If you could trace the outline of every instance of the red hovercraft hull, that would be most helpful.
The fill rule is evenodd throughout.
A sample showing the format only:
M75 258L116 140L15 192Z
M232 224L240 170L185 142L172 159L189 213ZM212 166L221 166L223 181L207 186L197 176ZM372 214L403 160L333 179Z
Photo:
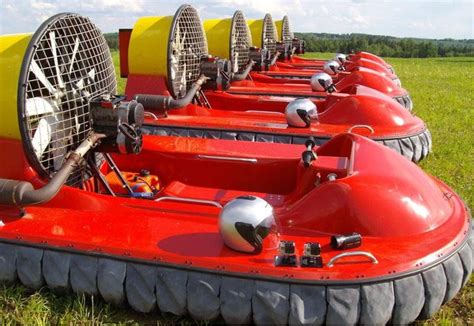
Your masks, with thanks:
M308 70L302 70L296 71L292 69L276 67L264 72L251 72L251 77L252 81L247 81L233 82L230 89L231 90L243 92L250 92L250 90L244 90L241 86L253 86L254 92L271 92L275 94L294 93L309 96L324 96L324 93L312 91L310 84L310 78L318 71ZM348 71L339 73L334 79L336 89L342 92L354 85L361 85L369 87L390 96L395 99L401 98L409 96L407 91L399 86L388 76L366 68L358 67ZM401 102L402 106L405 103Z
M162 137L157 141L145 138L143 151L132 160L123 156L113 157L122 171L136 171L145 167L162 179L161 192L155 197L170 196L215 201L222 205L236 196L244 194L258 195L273 205L282 227L282 239L294 241L298 249L307 241L319 241L322 246L322 258L325 263L341 252L331 249L328 238L332 234L358 232L364 237L359 251L371 253L377 260L377 264L362 256L344 258L330 267L315 268L291 267L274 267L273 262L274 250L256 255L240 254L225 248L216 225L220 208L194 203L142 200L107 196L65 186L51 202L26 208L26 215L20 218L16 208L0 207L3 225L0 230L3 277L12 259L17 260L13 272L28 286L38 288L45 283L54 287L71 286L77 293L98 294L117 304L126 299L134 309L148 313L157 306L164 312L189 313L196 319L211 319L221 315L228 322L292 322L305 316L328 322L411 321L418 316L427 317L456 294L471 272L470 259L472 249L468 243L470 220L467 209L452 190L391 151L360 136L346 134L339 136L316 150L319 157L307 170L300 163L300 147L281 144L246 144L220 140ZM40 179L28 165L20 142L1 139L0 145L12 155L0 177L28 180L40 187ZM69 280L61 284L43 272L52 261L69 270ZM403 298L402 292L408 283L412 285L411 297ZM310 305L324 302L323 313L313 311ZM384 304L382 316L370 314L379 304ZM214 157L237 157L242 159L223 163ZM345 308L336 306L340 299L353 301ZM188 282L173 285L171 274ZM325 181L329 172L338 174L336 181ZM276 305L267 305L276 294L279 298ZM431 291L442 291L441 297L428 295ZM321 184L315 188L314 178L320 178ZM444 278L444 284L429 283ZM114 266L113 272L106 272L106 267ZM180 298L180 291L184 291L185 299ZM392 176L386 171L397 171Z
M191 104L179 109L170 110L166 118L146 118L146 132L159 135L174 135L254 141L275 142L303 144L310 135L315 138L317 144L322 144L333 136L350 130L367 136L386 145L412 161L418 162L426 157L431 150L431 134L422 120L414 116L388 97L367 87L355 86L350 89L348 94L338 94L328 95L325 99L312 98L318 109L319 115L318 122L312 123L309 128L288 127L284 113L286 106L296 97L259 94L253 95L230 91L206 91L206 97L212 109ZM137 94L169 94L162 77L129 75L126 86L126 96L130 99ZM144 108L153 113L153 108Z
M352 71L360 67L367 68L382 74L393 80L398 79L398 76L393 72L393 68L385 63L379 63L381 62L362 57L356 54L352 54L348 56L348 60L344 65L345 71ZM321 71L328 60L307 58L303 58L292 54L291 58L277 61L275 71L284 68L295 70L298 69L304 71Z

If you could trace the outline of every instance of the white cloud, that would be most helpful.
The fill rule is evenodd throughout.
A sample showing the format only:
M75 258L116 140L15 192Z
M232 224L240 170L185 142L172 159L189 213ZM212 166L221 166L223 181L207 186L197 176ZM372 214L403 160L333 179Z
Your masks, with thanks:
M335 0L331 1L305 0L183 0L183 3L189 3L198 9L202 19L231 16L236 9L242 10L247 18L262 18L265 13L270 12L274 19L280 19L284 15L289 15L294 31L305 32L354 33L436 38L474 38L473 26L474 2L470 1L444 0L413 1L409 0L394 1L360 0ZM39 0L0 0L0 33L33 32L45 19L59 12L76 12L88 16L105 32L116 31L120 28L132 27L138 17L152 15L172 15L181 3L167 0Z

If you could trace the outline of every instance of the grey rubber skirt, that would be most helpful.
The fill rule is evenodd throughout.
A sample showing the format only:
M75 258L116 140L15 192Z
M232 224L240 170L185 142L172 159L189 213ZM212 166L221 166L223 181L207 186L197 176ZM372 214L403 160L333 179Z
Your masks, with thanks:
M218 130L191 128L168 126L146 125L142 127L143 133L149 135L165 136L186 137L214 139L259 142L296 144L304 144L309 136L299 136L279 134L270 134L254 132L227 130ZM389 139L373 139L377 142L383 144L399 153L409 160L416 163L426 158L432 149L432 140L430 131L427 129L416 135ZM314 137L317 147L331 139L326 137Z
M233 277L189 270L185 270L100 257L35 248L12 244L0 243L0 282L13 282L19 279L25 286L34 289L46 286L54 290L97 296L114 305L122 305L126 303L136 311L147 313L158 311L182 316L188 315L197 320L213 320L220 316L229 324L309 324L313 325L324 324L407 324L418 319L426 319L435 314L443 304L452 299L468 281L473 268L474 238L471 231L471 239L446 260L425 270L399 278L364 284L346 285L301 284Z

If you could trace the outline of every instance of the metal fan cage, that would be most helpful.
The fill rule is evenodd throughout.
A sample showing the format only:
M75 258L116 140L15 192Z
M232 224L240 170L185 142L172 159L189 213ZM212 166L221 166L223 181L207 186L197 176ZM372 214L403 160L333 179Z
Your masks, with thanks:
M268 49L271 55L274 55L276 52L276 34L275 25L270 14L266 14L263 21L264 27L263 25L262 34L262 45Z
M234 60L237 60L238 72L242 72L245 68L248 63L249 59L249 50L250 38L248 26L245 19L244 14L240 11L236 11L233 17L232 22L230 42L230 57L234 64Z
M190 88L200 75L200 66L201 58L208 55L208 50L207 41L202 23L196 9L188 5L184 5L179 8L174 17L171 28L170 37L168 45L168 87L172 96L176 98L182 98Z
M29 162L41 176L50 177L60 168L67 153L74 149L88 137L92 130L89 101L97 96L115 94L116 90L115 72L110 52L103 34L88 18L75 14L66 13L54 16L43 23L33 36L25 55L20 75L18 101L20 128ZM90 174L86 167L82 166L72 173L68 181L69 185L80 186ZM48 122L50 137L45 136L39 131L44 120ZM43 152L37 153L38 143L41 147L46 146ZM58 67L62 82L58 81L56 63ZM57 62L54 56L54 47L56 51Z
M282 38L281 41L283 41L285 45L292 45L292 43L294 36L293 32L291 30L290 24L289 20L287 16L284 16L282 22L281 30L281 34Z

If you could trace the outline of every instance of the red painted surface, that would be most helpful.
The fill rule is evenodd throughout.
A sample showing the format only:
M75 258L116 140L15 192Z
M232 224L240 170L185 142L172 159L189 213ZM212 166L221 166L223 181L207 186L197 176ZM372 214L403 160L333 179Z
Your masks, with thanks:
M319 71L310 69L299 69L287 68L276 66L269 71L263 72L251 72L251 77L255 84L253 90L277 93L278 92L288 93L299 92L310 96L316 93L311 90L309 78ZM334 82L337 89L342 92L348 87L358 85L370 87L392 97L399 96L404 96L408 94L406 90L400 87L388 76L368 68L362 67L353 67L350 71L342 72L334 78ZM247 80L242 82L233 82L231 88L235 89ZM294 79L298 77L301 79Z
M119 36L119 49L120 71L122 79L127 77L129 72L128 67L128 51L132 29L121 29L120 28L118 38Z
M212 109L193 105L189 105L183 108L169 111L167 117L156 120L148 118L146 123L154 125L165 125L202 128L243 130L293 135L331 137L339 133L346 132L354 125L368 125L374 129L374 133L369 135L363 130L355 131L374 138L391 138L411 136L422 132L426 127L422 120L414 116L390 97L366 87L360 86L349 86L345 88L346 93L314 93L326 97L321 99L311 98L318 108L319 116L319 121L311 124L310 128L296 128L288 126L284 114L286 106L295 98L290 95L297 93L304 93L304 91L295 92L296 87L286 91L281 90L283 85L266 85L266 89L259 94L259 89L253 86L265 84L249 80L240 82L238 87L231 87L229 91L206 91L206 96L211 105ZM126 93L129 100L137 94L148 94L169 95L164 78L149 76L130 75L127 82ZM306 85L300 85L299 89L304 89ZM257 93L252 95L247 93Z
M378 258L379 264L375 265L360 257L348 259L335 264L333 268L307 269L296 267L274 267L272 262L275 250L265 250L259 255L240 254L225 247L218 232L218 208L199 204L114 197L65 186L51 202L27 208L25 217L19 218L15 209L0 206L0 215L4 226L0 227L0 239L25 243L164 263L244 274L309 281L332 280L356 280L395 275L426 266L447 255L461 245L469 228L468 214L459 198L444 184L428 176L420 169L399 155L384 147L359 136L343 134L317 149L318 159L308 168L302 167L299 158L303 148L280 144L253 143L203 139L160 137L159 141L145 137L143 153L135 156L114 156L121 170L133 172L145 167L160 178L161 190L156 197L167 195L214 200L222 204L239 195L254 194L261 196L274 205L281 227L282 239L295 241L299 255L305 242L316 241L321 243L324 263L339 252L329 248L330 234L357 232L363 234L362 246L356 249L370 252ZM37 185L37 178L24 163L20 142L1 139L0 145L6 152L19 154L9 158L8 172L3 167L0 176L31 180ZM228 157L255 158L256 163L200 158L201 154ZM327 174L333 172L338 175L337 181L327 181Z
M300 69L298 70L308 71L313 70L314 72L321 71L323 67L327 60L314 59L308 58L303 58L296 56L292 56L291 59L282 60L277 62L277 68L286 68L295 70ZM344 67L348 72L353 71L360 67L371 69L391 79L397 78L397 76L390 71L387 67L379 62L368 59L361 57L355 56L351 56L351 60L349 60L345 63Z

